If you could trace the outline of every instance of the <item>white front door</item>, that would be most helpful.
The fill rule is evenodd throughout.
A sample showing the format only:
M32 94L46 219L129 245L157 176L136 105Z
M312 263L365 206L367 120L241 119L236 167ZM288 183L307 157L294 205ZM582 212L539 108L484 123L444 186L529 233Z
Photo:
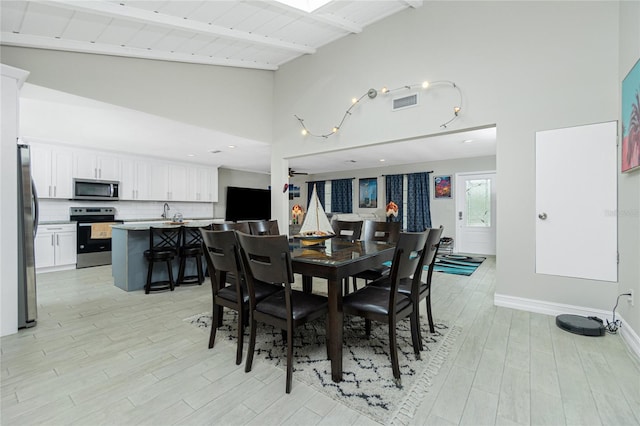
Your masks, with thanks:
M536 224L536 273L616 282L617 280L617 131L616 121L597 124L536 132L536 210L534 219Z
M478 172L476 173L457 173L455 197L456 201L456 240L454 244L454 251L461 253L495 255L496 251L496 172Z

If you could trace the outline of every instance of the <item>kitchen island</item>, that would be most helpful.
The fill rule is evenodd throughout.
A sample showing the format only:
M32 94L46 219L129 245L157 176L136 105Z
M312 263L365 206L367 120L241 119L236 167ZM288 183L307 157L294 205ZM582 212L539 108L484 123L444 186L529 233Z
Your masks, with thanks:
M181 226L170 222L156 221L154 222L135 222L113 225L112 230L112 275L114 279L114 284L122 290L129 291L143 290L146 282L148 264L144 256L144 251L149 249L149 227L168 227L173 228ZM185 220L182 226L193 227L204 227L221 219L204 219L202 220ZM168 280L168 273L165 265L158 264L153 273L153 281ZM195 262L187 261L186 275L196 275ZM179 260L176 256L173 263L173 277L177 280L179 264Z

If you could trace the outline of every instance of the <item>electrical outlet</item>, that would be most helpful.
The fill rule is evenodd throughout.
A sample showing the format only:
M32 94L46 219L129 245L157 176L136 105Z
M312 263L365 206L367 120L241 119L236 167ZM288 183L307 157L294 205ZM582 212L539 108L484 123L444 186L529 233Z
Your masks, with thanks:
M629 289L627 293L631 294L628 297L628 302L632 305L630 306L634 306L634 300L633 289Z

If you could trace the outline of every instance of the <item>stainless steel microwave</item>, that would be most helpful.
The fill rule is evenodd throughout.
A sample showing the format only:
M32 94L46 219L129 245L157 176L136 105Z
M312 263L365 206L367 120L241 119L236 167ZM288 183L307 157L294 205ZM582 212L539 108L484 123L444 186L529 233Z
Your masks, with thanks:
M115 181L96 180L88 179L73 179L73 200L107 200L116 201L119 197L119 182Z

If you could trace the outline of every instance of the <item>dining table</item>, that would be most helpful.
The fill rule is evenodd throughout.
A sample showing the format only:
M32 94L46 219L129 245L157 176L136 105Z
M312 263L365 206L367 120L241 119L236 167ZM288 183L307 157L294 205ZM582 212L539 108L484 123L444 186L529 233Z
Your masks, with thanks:
M327 279L328 306L327 333L332 380L339 383L342 379L343 314L342 309L343 288L342 283L344 279L369 269L380 266L380 264L393 258L395 246L384 242L370 241L350 241L338 238L329 239L318 245L306 245L300 239L292 238L289 243L290 247L293 272L302 275L303 291L312 293L312 278Z

